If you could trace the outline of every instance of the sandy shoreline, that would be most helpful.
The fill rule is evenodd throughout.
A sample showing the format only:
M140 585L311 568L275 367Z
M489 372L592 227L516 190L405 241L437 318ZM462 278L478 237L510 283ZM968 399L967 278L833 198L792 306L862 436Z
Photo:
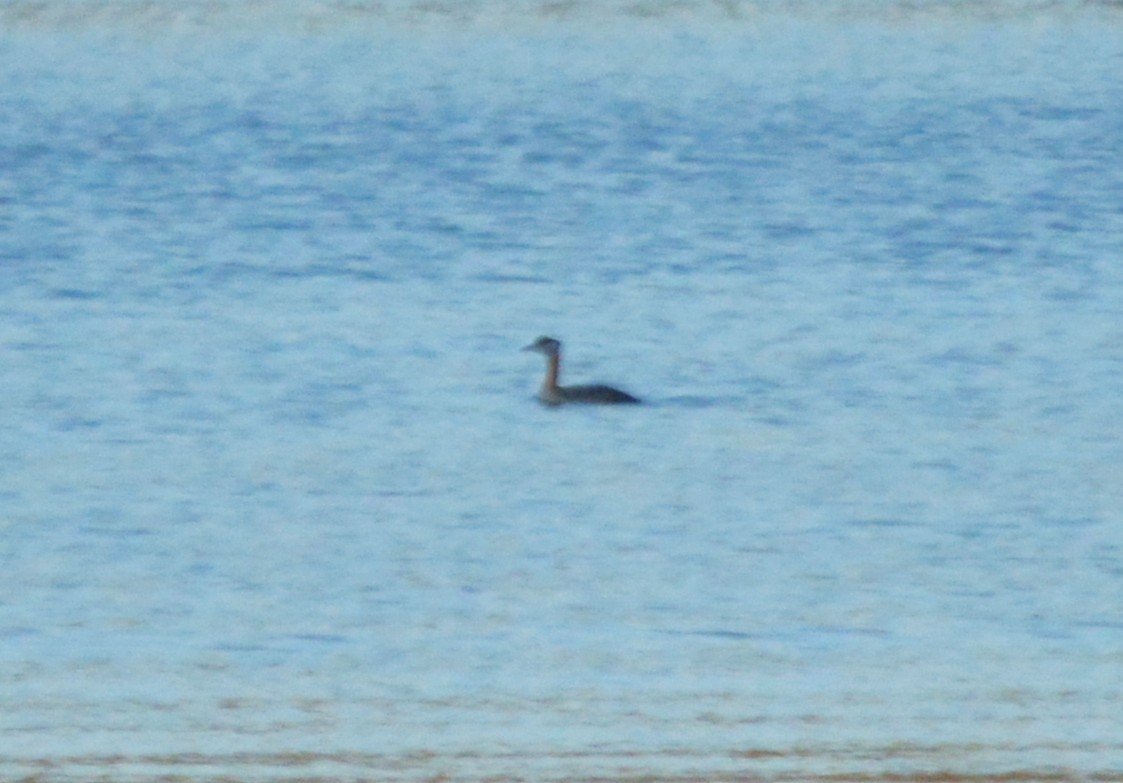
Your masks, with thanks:
M1123 746L1060 746L1049 748L1057 763L1039 763L1040 748L1000 748L977 746L899 746L876 749L749 749L718 754L679 749L650 752L443 752L423 750L399 755L357 752L335 752L114 754L43 757L0 755L0 779L47 783L55 781L213 781L257 783L266 781L415 783L421 781L463 781L467 783L650 783L759 783L799 781L841 783L969 783L977 781L1063 783L1069 782L1123 783ZM1027 763L1017 763L1020 754Z

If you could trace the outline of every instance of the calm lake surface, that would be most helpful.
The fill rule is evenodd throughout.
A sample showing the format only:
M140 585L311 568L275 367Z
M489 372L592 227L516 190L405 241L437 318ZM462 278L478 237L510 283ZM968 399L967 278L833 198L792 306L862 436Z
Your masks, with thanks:
M44 780L599 781L1123 780L1123 10L1116 3L685 2L81 2L13 0L0 8L0 779ZM611 382L645 399L643 406L546 409L535 402L542 357L518 350L543 333L566 341L563 382Z

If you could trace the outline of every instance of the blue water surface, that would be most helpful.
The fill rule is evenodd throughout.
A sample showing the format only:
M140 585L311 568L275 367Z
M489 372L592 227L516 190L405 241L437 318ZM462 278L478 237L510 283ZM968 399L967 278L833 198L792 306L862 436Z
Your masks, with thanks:
M132 3L6 3L0 19L0 777L50 779L708 780L921 777L1123 780L1123 319L1123 18L1112 4L724 3ZM541 358L518 349L542 333L565 340L563 380L611 382L645 398L641 407L548 409L535 403Z

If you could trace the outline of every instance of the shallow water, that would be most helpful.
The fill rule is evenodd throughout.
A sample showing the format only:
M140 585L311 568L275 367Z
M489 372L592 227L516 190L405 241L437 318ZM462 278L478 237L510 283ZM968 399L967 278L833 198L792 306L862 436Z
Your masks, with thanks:
M0 777L135 779L777 780L907 778L1123 780L1123 482L1123 326L1123 196L1120 14L1111 5L771 5L301 4L8 3L0 14L0 394ZM564 380L612 382L646 399L640 408L543 409L534 402L541 358L517 350L543 332L566 340Z

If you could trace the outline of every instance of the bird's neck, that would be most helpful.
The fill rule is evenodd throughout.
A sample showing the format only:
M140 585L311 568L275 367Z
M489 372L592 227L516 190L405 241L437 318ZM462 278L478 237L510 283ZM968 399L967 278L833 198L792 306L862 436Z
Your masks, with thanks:
M551 390L556 389L558 385L560 362L560 357L556 355L547 356L547 372L543 387Z

